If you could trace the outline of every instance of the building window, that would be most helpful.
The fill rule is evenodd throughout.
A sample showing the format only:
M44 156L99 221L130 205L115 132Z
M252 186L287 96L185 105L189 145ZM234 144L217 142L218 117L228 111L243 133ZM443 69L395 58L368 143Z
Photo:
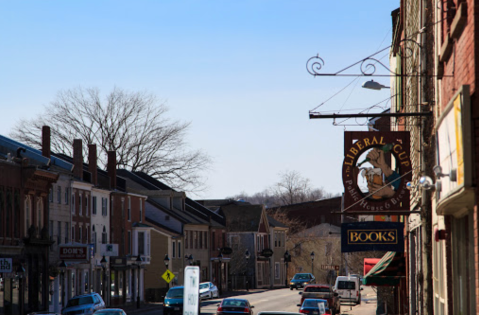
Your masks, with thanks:
M275 262L275 279L280 279L280 264L279 262Z
M128 221L131 221L131 199L132 198L128 197L128 211L127 209L128 213Z
M66 187L65 190L65 197L64 195L65 200L65 204L68 205L69 203L69 201L70 191L68 187Z
M27 196L25 199L25 222L24 235L27 236L28 236L28 229L30 228L31 224L31 200L30 196ZM1 207L3 207L3 195L0 191L0 194L2 194L2 198L0 198L1 205L0 206Z
M203 232L201 231L197 232L199 233L199 248L202 249L203 247Z
M83 235L82 236L83 232L82 234L83 227L81 226L79 226L79 242L82 243L83 243L83 237L82 239Z
M89 216L90 211L89 210L89 195L85 195L85 210L86 216Z
M138 232L138 255L145 255L145 233L143 232Z
M257 235L256 238L257 248L257 252L260 252L261 251L260 247L261 249L261 240L260 235Z
M278 247L278 233L276 232L274 232L274 246L277 247Z
M262 282L263 280L264 264L258 262L257 265L257 278L259 282Z
M188 249L188 231L185 231L185 248Z
M57 245L60 245L61 243L61 223L59 220L57 223Z
M176 241L172 241L172 258L173 258L177 257L175 256L176 250Z
M97 214L97 198L98 197L94 196L92 198L92 214L95 215Z
M211 245L212 243L211 248L215 249L216 248L215 243L215 231L212 232Z
M150 255L150 234L148 231L146 234L146 255Z
M73 224L72 229L72 242L74 242L76 240L75 235L75 227Z
M40 232L43 227L43 203L40 197L37 202L37 225L39 229L38 231Z
M177 243L178 247L178 252L177 250L178 254L178 258L179 258L183 257L181 255L181 241L178 241L178 245Z
M53 220L50 220L49 223L49 234L51 241L53 238L53 231L54 227Z
M195 247L193 248L198 249L198 232L196 231L194 231L194 243Z
M143 201L140 197L139 202L140 216L140 220L138 221L142 222L143 220L142 221L143 214L143 210L142 205Z
M205 249L209 248L208 247L208 233L206 230L204 233L204 237Z
M69 241L69 237L70 233L69 224L68 222L65 222L65 243L68 243Z
M95 229L95 225L92 226L92 230L91 234L93 247L94 254L96 254L97 242L97 238Z
M79 215L81 216L83 215L82 206L82 194L79 194L78 202L79 210Z
M62 198L61 186L58 186L57 189L57 203L60 204L61 204L61 196Z
M107 216L108 214L107 210L108 208L108 198L102 198L102 214L103 216Z
M121 198L121 215L123 221L125 217L125 205L124 198Z
M129 254L132 254L131 247L132 239L131 241L132 234L131 236L131 231L128 231L128 237L127 250Z
M194 247L194 236L193 231L189 231L190 235L190 248L193 249Z
M73 192L71 196L71 200L72 202L71 201L72 210L72 214L75 214L75 192Z
M108 242L107 234L105 225L103 228L102 237L102 244L107 244Z

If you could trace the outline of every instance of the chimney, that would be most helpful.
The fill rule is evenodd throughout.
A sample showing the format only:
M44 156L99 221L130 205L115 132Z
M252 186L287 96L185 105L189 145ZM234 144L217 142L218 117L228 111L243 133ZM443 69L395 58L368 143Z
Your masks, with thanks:
M73 165L74 163L73 175L81 180L83 179L83 165L82 144L82 140L80 139L74 139L73 146Z
M50 158L51 156L51 131L49 126L43 126L42 129L42 155L45 157Z
M116 151L108 151L107 153L108 157L107 168L108 175L110 178L110 188L114 190L116 189Z
M98 182L97 181L97 148L95 144L89 144L88 146L89 152L88 159L89 167L89 171L92 175L92 177L91 181L94 186L97 186Z

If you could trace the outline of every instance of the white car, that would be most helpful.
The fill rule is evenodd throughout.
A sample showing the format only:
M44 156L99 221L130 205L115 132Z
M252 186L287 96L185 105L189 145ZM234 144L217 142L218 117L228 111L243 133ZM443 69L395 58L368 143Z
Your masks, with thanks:
M218 298L219 296L218 288L211 282L202 282L204 283L200 283L199 287L200 297L201 299L205 299Z

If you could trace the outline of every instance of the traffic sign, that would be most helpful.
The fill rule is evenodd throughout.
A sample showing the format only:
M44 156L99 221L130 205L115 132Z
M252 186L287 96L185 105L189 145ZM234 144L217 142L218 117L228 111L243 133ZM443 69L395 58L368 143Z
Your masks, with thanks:
M185 269L184 287L183 306L183 315L199 315L199 291L200 271L198 266L187 266Z
M167 269L163 275L162 276L163 279L168 283L170 283L173 279L175 276L172 272Z
M321 269L324 270L339 270L339 266L337 265L321 265Z

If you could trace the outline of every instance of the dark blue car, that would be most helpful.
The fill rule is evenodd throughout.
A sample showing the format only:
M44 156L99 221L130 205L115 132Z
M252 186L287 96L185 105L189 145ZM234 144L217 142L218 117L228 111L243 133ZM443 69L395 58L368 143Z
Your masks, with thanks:
M166 295L164 300L163 313L165 315L182 315L183 313L183 301L184 287L182 286L178 286L176 287L170 288Z
M296 306L300 306L299 313L311 315L331 314L328 303L328 301L324 299L305 299L302 304L303 305L299 304ZM323 304L324 307L320 308L320 304Z
M290 284L290 289L293 290L293 288L299 289L304 287L309 284L314 284L315 282L315 278L313 274L309 273L298 273L291 279Z

